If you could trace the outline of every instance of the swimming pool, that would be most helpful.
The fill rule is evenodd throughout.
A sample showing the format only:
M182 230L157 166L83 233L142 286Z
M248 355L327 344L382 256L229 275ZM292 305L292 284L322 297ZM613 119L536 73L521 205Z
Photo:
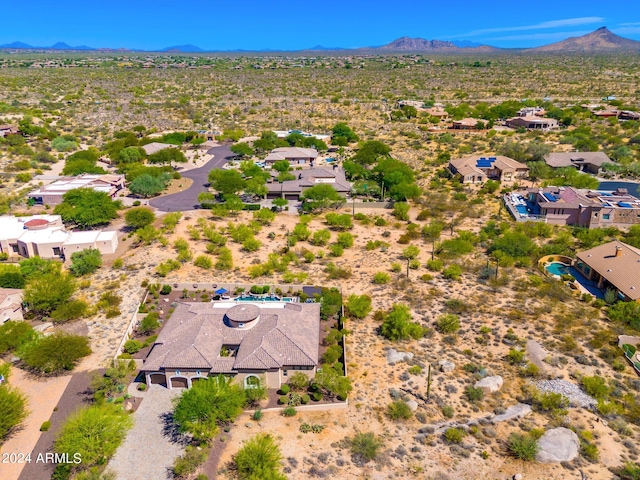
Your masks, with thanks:
M252 295L245 295L234 299L234 301L239 302L291 302L294 300L289 297L282 297L282 298L275 296L270 296L264 297Z
M526 206L524 205L515 205L515 207L520 214L523 215L528 215L528 211Z
M568 273L568 266L560 262L553 262L545 266L546 270L553 275L560 276Z

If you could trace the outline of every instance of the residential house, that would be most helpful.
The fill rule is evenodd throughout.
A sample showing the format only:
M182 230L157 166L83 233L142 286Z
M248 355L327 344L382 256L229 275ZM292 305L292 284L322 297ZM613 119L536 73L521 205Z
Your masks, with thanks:
M26 258L37 256L46 259L66 258L74 252L89 248L96 248L103 254L110 254L116 251L118 244L117 231L88 231L70 232L65 230L59 215L36 215L27 217L0 216L0 251L10 256L20 256Z
M5 137L9 135L16 134L21 134L20 130L16 127L9 125L0 125L0 137Z
M515 114L519 117L525 117L534 116L543 117L546 113L546 111L541 107L525 107L521 109Z
M8 321L23 321L22 299L23 289L0 288L0 325Z
M165 149L170 148L178 148L176 145L157 142L153 142L142 146L143 150L145 151L146 155L151 155Z
M282 147L273 149L271 152L265 159L265 163L268 165L273 165L276 161L285 160L289 161L293 165L303 165L312 166L318 155L318 151L312 148L290 147Z
M455 130L480 130L486 128L487 120L472 118L466 118L459 120L454 120L451 128ZM480 129L480 124L482 126Z
M331 140L331 135L325 134L315 134L298 130L293 130L281 131L277 130L272 132L277 135L278 138L285 138L291 134L299 134L305 137L313 137L324 142L328 144Z
M291 172L298 177L294 180L290 180L279 182L273 177L266 185L268 191L267 198L276 198L280 197L292 200L299 200L302 193L309 188L321 184L330 184L338 193L345 198L351 189L351 184L346 179L344 170L337 165L333 167L318 167Z
M590 280L597 282L597 286L602 290L613 289L618 292L618 298L625 301L633 301L640 302L640 249L616 240L576 254L578 259L574 262L574 267Z
M261 383L269 388L279 388L293 373L301 372L312 378L315 374L319 358L320 303L260 302L208 302L204 303L179 303L159 334L141 369L145 376L147 384L162 384L169 388L190 387L194 382L220 374L231 377L246 388Z
M449 169L452 175L456 176L460 179L461 183L472 184L483 183L489 179L494 179L503 182L509 182L526 177L528 173L528 167L524 164L505 156L493 156L487 157L476 155L472 156L451 160L449 164Z
M577 226L587 228L596 228L617 227L627 225L640 224L640 200L628 193L626 189L621 188L614 191L603 191L584 189L578 189L571 187L548 187L544 188L534 188L519 192L515 192L504 198L512 214L519 220L529 220L533 219L542 220L550 224ZM512 198L520 199L519 205L513 202Z
M547 131L558 127L559 125L558 120L551 118L545 118L537 116L518 116L506 120L506 125L511 128L524 128L528 130L540 130Z
M547 165L553 168L558 168L573 167L580 171L587 173L596 174L600 173L603 164L613 162L604 152L557 152L544 155L544 160Z
M90 188L96 191L107 193L110 197L114 198L125 186L125 175L107 174L103 175L95 174L83 174L75 177L62 177L48 185L39 188L26 195L37 204L54 206L62 203L64 194L71 190L79 188Z

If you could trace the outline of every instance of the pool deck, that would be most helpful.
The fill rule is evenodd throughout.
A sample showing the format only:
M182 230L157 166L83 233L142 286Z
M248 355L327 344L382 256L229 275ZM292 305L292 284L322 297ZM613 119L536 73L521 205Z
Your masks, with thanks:
M577 269L572 266L568 266L562 262L550 262L553 263L565 265L568 270L568 274L569 274L575 278L575 283L581 293L593 295L596 298L602 299L605 296L602 290L598 288L597 283L589 280L580 273ZM559 277L554 272L550 272L547 268L549 264L543 266L547 272L553 277Z

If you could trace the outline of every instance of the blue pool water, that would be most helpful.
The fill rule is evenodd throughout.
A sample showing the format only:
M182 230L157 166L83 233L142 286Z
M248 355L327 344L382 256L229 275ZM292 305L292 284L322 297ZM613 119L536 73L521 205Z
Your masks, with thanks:
M245 295L234 299L234 301L239 302L250 302L248 301L255 302L280 302L278 301L287 302L291 302L293 298L285 297L282 298L278 297L263 297L251 295Z
M517 205L515 206L518 212L523 215L527 215L528 214L527 207L523 205Z
M545 267L548 272L554 275L560 276L564 274L568 273L568 267L562 263L558 262L552 262Z
M609 181L605 182L601 182L598 186L598 190L613 191L619 188L626 188L631 195L637 196L640 192L640 183L633 182L613 181Z

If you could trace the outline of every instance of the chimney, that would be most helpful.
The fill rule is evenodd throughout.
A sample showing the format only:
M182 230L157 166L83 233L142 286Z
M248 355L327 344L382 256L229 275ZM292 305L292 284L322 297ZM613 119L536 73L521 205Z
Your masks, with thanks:
M616 246L616 249L615 256L618 257L622 256L622 247L618 246Z

